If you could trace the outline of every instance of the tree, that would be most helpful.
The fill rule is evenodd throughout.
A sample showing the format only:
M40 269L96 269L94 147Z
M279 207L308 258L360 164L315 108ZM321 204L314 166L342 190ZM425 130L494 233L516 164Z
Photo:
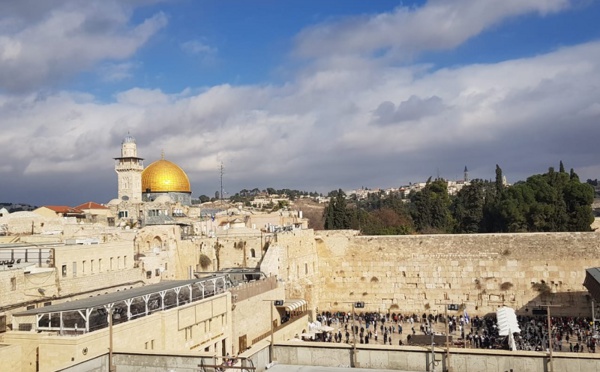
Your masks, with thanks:
M439 178L434 181L426 184L423 190L413 195L411 202L411 215L416 229L420 232L431 232L444 233L452 231L453 220L450 211L450 201L447 188L447 181Z
M454 229L454 233L477 233L482 231L482 226L484 210L485 192L483 180L473 180L470 184L463 187L458 193L453 201L451 208L453 217L456 222Z
M204 195L200 195L199 197L200 203L205 203L211 200L210 199L208 196Z
M351 228L351 220L346 205L345 193L340 189L336 193L335 197L332 196L328 205L324 211L325 229L347 229Z

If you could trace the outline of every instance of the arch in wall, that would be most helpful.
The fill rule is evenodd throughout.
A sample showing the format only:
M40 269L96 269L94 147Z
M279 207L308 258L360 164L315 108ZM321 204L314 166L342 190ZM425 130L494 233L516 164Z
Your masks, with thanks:
M253 247L250 251L251 257L254 258L256 257L256 253L254 248Z
M158 250L162 250L163 246L163 244L162 240L159 236L155 236L152 240L150 244L150 249L153 251Z

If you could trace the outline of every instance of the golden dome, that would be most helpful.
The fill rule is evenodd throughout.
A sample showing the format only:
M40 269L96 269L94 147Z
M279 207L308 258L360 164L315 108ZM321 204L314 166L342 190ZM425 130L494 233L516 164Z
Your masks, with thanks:
M142 173L142 192L182 192L191 193L190 183L187 175L178 165L166 160L162 159L154 162L144 169Z

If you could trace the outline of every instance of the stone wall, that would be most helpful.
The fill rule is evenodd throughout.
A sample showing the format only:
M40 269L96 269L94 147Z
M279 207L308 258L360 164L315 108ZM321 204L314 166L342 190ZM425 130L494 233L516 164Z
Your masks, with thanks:
M498 306L505 305L523 312L541 304L560 304L564 307L551 310L553 314L591 315L589 298L583 284L586 268L600 266L600 237L594 233L481 234L465 235L427 235L380 237L370 236L357 236L351 232L321 232L316 238L320 277L318 299L318 309L337 309L348 312L349 306L342 302L365 301L367 311L396 312L443 312L444 304L453 303L464 305L470 314L483 314L495 311Z
M459 349L451 349L449 364L442 349L436 349L435 360L438 364L435 370L445 370L448 365L453 371L470 372L498 372L515 371L544 372L550 370L548 353L542 352L529 352L523 351L513 352L493 350ZM431 370L430 365L432 358L431 351L427 348L404 346L390 346L360 345L356 359L359 368L411 371L422 371ZM348 367L352 365L352 346L344 344L316 343L307 342L303 343L294 342L276 345L274 352L275 359L279 364L322 366L327 367ZM593 354L553 353L553 371L600 371L600 356Z

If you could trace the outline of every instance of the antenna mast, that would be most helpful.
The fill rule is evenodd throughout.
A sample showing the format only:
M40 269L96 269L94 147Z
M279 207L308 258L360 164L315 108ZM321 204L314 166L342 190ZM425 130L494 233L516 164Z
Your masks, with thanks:
M220 169L220 196L221 206L223 203L223 182L224 168L223 163L221 160Z

